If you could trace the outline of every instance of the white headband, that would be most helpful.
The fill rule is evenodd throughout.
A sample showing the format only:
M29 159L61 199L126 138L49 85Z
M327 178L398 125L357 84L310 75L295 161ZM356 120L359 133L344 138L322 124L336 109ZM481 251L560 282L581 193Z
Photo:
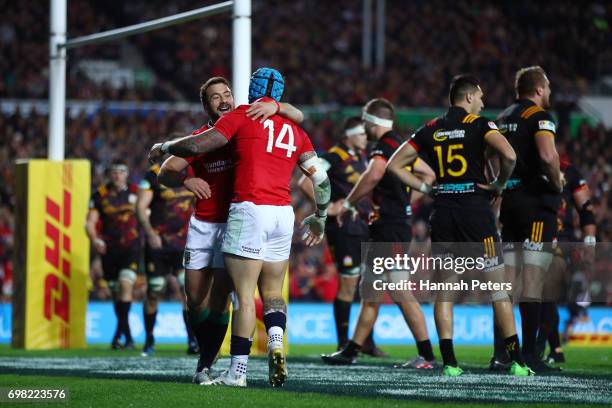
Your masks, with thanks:
M367 121L376 125L388 128L392 128L393 126L393 120L388 119L384 119L368 113L363 111L362 116L363 121Z
M360 134L364 134L365 132L363 125L357 125L357 126L350 128L345 131L345 136L349 137L354 136Z

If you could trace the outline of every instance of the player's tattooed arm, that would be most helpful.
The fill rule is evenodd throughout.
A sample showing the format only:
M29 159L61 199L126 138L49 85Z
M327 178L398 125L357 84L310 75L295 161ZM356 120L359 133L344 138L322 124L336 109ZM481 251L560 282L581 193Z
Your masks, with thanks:
M410 143L404 142L391 157L387 165L387 169L403 183L413 189L427 195L432 189L431 185L435 179L435 175L428 166L423 163L419 166L411 171L406 168L414 164L418 157L418 153ZM420 171L422 178L417 177L414 173Z
M149 161L157 161L167 153L180 157L191 157L214 151L226 145L228 141L220 132L213 128L196 135L187 136L179 139L162 143L158 143L154 145L149 153Z

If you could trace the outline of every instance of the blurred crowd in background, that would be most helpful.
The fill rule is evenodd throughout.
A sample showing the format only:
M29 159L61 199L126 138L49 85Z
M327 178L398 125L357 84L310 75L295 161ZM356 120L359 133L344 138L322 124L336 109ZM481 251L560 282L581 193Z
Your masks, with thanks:
M460 72L474 72L482 79L487 106L501 108L512 98L513 75L518 67L540 64L548 71L557 101L572 102L605 74L612 74L612 6L610 2L561 0L553 2L523 0L492 2L481 0L417 0L413 1L387 0L385 17L385 67L381 72L374 62L371 68L362 68L362 2L351 0L324 1L320 0L252 0L253 66L277 66L289 80L285 98L300 104L359 105L373 95L382 96L403 107L442 106L446 103L446 85L452 76ZM119 43L83 47L69 51L68 99L182 100L198 101L196 85L212 75L230 76L231 71L231 13L226 13L164 29L130 37ZM49 2L45 0L22 2L0 0L3 16L0 26L0 97L45 98L48 92L47 79ZM72 38L157 18L218 2L214 0L159 0L153 3L143 0L126 2L68 2L68 37ZM112 84L107 81L89 79L81 63L88 60L114 60L139 72L133 86Z
M253 67L273 66L282 70L287 82L284 99L300 106L326 107L359 106L373 97L384 97L401 107L446 107L447 85L454 74L473 71L482 79L486 107L501 108L513 101L513 75L518 67L541 64L550 75L555 110L571 110L578 97L589 91L603 75L612 73L612 2L579 2L562 0L554 3L521 0L496 2L458 0L386 1L386 56L384 69L362 67L362 1L253 0ZM231 19L228 13L136 36L112 45L85 46L68 52L67 98L106 101L198 101L198 86L213 74L231 77ZM66 157L91 159L93 185L103 182L105 166L116 156L129 160L131 181L138 182L148 168L145 151L134 155L134 146L149 146L175 132L191 132L207 120L202 114L168 111L136 111L119 114L102 109L96 113L71 115L66 122ZM48 95L48 0L21 2L0 0L3 16L0 26L0 98L45 99ZM48 117L39 111L17 112L0 114L0 218L0 296L10 296L14 220L14 159L46 157ZM585 123L572 136L567 127L559 129L558 148L562 159L576 164L591 186L598 228L598 241L611 241L609 188L612 175L612 131ZM217 2L188 0L156 1L133 0L129 2L68 2L68 38L140 22ZM302 246L296 236L292 256L290 289L293 300L333 301L338 277L325 244L311 250ZM304 125L318 151L325 151L335 143L341 123L330 118L308 119ZM118 82L88 71L89 61L110 61L131 71L130 81ZM91 298L105 299L110 295L103 282L99 262L93 258ZM311 210L310 204L295 187L294 204L298 221ZM423 230L429 211L427 203L419 203L414 227ZM169 284L169 297L178 297L178 285ZM400 129L406 137L413 129Z

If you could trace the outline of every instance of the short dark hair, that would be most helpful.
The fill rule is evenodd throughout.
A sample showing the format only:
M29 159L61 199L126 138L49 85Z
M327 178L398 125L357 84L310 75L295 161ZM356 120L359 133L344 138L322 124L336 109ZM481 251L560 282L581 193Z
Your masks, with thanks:
M345 131L352 128L357 126L363 123L363 121L361 117L357 116L352 116L347 118L346 118L343 124L343 131Z
M530 66L518 70L515 77L515 90L518 97L527 96L533 96L535 93L537 88L541 86L545 86L547 81L546 74L542 67L538 66Z
M128 166L127 162L123 159L119 158L114 158L116 159L113 159L109 167L118 166Z
M216 76L208 79L200 88L200 99L203 107L206 112L208 112L208 101L206 93L208 88L213 85L218 84L225 84L231 89L230 82L225 78L220 76Z
M366 103L364 110L365 112L376 116L385 119L395 120L395 109L392 103L386 99L382 98L375 98Z
M449 96L449 101L451 105L455 105L458 101L466 95L466 94L475 92L479 88L480 84L479 80L473 75L469 74L462 74L454 77L450 85Z

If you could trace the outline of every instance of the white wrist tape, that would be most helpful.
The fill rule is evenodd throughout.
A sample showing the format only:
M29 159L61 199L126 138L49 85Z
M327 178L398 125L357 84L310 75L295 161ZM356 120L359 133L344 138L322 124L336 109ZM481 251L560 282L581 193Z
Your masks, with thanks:
M311 179L315 185L319 185L327 179L327 174L318 157L315 156L307 160L300 165L304 171Z
M388 119L384 119L368 113L364 112L362 114L362 118L363 120L374 124L380 126L388 128L392 128L393 126L393 120Z
M345 131L345 135L348 137L366 133L364 128L363 125L357 125L357 126L350 128Z

